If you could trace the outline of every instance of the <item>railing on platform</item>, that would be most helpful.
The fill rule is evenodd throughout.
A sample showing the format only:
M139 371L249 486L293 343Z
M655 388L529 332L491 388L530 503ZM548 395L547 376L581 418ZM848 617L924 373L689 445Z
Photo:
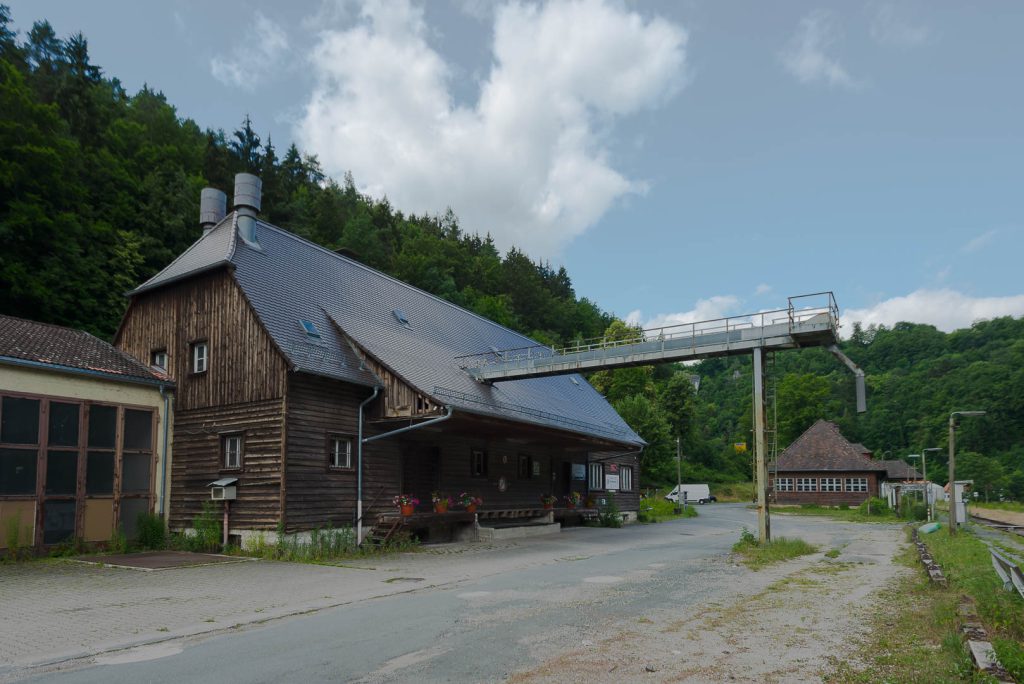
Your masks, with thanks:
M804 322L826 313L834 336L838 337L839 321L839 310L832 291L789 297L786 308L701 321L676 324L641 330L629 329L621 337L611 338L605 336L578 340L563 346L536 345L464 355L454 359L463 369L483 368L500 364L519 364L562 356L571 356L645 343L687 340L694 354L702 347L722 344L723 335L727 347L730 342L730 334L739 331L760 330L762 336L770 326L787 325L790 335ZM678 345L672 347L678 351Z

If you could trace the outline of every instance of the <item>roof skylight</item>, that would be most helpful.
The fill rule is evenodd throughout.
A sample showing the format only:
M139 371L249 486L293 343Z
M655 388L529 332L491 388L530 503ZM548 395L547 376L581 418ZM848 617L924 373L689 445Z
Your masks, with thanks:
M402 309L395 308L392 312L393 315L398 322L402 325L407 328L411 327L408 319L406 315Z
M320 339L321 335L314 323L305 319L300 319L299 323L309 338Z

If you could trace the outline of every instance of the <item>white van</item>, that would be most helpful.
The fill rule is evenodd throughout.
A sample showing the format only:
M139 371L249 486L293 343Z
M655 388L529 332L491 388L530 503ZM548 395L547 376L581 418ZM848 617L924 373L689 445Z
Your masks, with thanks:
M703 504L717 501L717 498L711 494L708 484L683 484L673 488L665 498L677 504L680 500L681 492L686 502Z

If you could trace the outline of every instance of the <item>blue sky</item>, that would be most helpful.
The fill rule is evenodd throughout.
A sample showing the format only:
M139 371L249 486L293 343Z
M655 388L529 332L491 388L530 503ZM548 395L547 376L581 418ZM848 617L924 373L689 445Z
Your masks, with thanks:
M351 169L359 186L409 212L441 212L451 205L468 230L490 231L503 248L513 244L568 268L578 292L621 316L646 324L694 320L782 306L787 295L833 289L848 321L887 323L910 319L951 329L988 316L1024 313L1024 284L1018 270L1024 248L1024 40L1024 2L991 2L978 9L954 2L829 3L616 2L612 0L492 4L482 0L294 3L252 2L83 3L8 0L18 29L47 17L61 36L80 30L88 37L93 60L132 91L147 83L202 126L233 130L247 113L279 149L294 140L336 177Z

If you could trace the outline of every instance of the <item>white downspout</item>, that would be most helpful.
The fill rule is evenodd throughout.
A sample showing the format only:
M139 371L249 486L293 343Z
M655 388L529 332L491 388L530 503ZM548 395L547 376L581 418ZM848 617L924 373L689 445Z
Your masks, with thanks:
M167 480L169 436L170 414L170 394L162 384L159 388L160 393L164 401L163 420L163 439L161 479L158 503L158 513L161 517L165 517L166 494Z
M363 423L363 413L364 407L378 396L381 388L380 386L375 386L371 395L358 406L357 448L357 520L356 524L357 540L357 545L361 546L363 539Z

